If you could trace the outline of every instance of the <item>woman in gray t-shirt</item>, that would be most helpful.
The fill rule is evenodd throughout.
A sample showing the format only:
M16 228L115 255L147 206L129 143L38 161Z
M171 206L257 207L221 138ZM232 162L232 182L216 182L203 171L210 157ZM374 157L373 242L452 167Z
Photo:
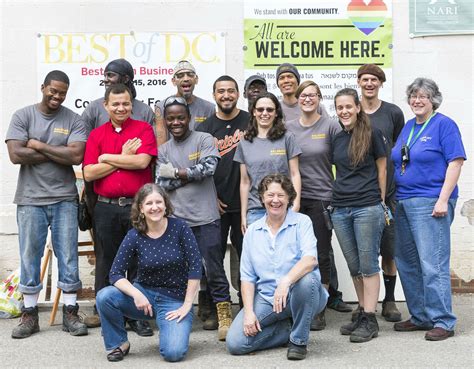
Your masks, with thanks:
M277 98L272 93L263 93L257 97L251 108L251 117L248 128L235 153L234 160L240 163L241 178L240 185L242 232L245 233L247 226L263 216L265 212L258 195L258 187L262 179L268 174L281 173L290 177L297 192L297 196L293 205L293 210L298 211L300 206L301 182L298 159L301 152L295 141L294 135L287 131L283 123L283 116L280 104Z

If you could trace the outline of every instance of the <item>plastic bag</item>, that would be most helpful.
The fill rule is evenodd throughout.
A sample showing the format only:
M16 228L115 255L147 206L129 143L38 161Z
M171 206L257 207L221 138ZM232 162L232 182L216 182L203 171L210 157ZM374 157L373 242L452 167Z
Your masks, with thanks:
M17 317L21 315L21 309L23 306L23 295L18 289L20 281L20 271L21 270L17 269L4 280L2 282L0 285L0 318L13 318Z

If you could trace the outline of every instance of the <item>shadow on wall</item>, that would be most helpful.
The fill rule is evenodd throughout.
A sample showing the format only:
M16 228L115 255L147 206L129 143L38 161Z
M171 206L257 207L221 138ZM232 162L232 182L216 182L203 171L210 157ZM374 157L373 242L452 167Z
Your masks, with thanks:
M470 225L474 225L474 199L470 199L464 203L461 209L461 215L467 217Z

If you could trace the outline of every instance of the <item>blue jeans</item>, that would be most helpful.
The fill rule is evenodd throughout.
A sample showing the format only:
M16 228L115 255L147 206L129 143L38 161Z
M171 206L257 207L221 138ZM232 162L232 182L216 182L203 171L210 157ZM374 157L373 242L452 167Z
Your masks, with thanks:
M83 287L79 278L78 261L78 243L77 200L71 201L62 201L54 204L41 206L17 205L17 221L19 233L19 240L21 263L21 270L19 290L23 293L30 294L38 293L43 287L40 281L40 267L49 228L51 228L51 237L54 253L58 261L58 287L65 292L74 292Z
M227 350L234 355L241 355L260 350L281 346L289 342L299 345L306 345L308 341L311 322L314 316L323 310L326 306L328 294L322 285L315 272L305 274L290 290L286 307L280 314L274 313L272 304L256 293L254 299L254 311L260 324L262 331L255 336L245 336L243 328L244 308L240 311L232 323L226 338Z
M255 208L247 211L247 227L251 225L253 223L261 218L265 215L266 211L264 208Z
M381 239L385 221L383 208L381 204L364 207L335 207L331 217L336 235L345 258L352 277L365 276L371 276L376 274L380 271L378 259Z
M162 357L167 361L173 362L182 360L185 356L188 350L189 344L189 337L192 329L193 313L192 309L178 324L176 320L169 321L165 319L166 313L177 309L182 306L183 301L175 299L158 292L146 288L135 282L134 286L140 290L147 298L153 309L153 317L146 315L140 310L136 308L133 298L125 294L114 286L109 286L100 290L96 297L96 304L100 317L104 342L106 350L113 350L128 341L124 318L125 317L135 320L150 320L155 319L159 330L159 350Z
M456 323L456 318L452 311L450 275L450 226L454 218L454 211L456 204L456 199L451 199L448 203L448 216L435 218L431 216L437 198L411 198L398 201L395 217L396 242L395 253L395 259L412 321L416 325L424 327L439 327L449 330L453 330Z

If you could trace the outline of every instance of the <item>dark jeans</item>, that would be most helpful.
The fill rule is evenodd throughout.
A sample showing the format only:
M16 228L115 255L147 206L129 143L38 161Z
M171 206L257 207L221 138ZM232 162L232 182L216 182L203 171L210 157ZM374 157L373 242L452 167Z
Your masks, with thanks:
M216 220L208 224L192 227L191 228L196 239L203 261L205 272L207 279L207 285L211 296L215 303L226 301L230 301L229 283L225 274L224 265L223 261L224 257L221 245L221 239L220 220Z
M95 276L95 294L103 288L110 285L109 280L109 273L114 259L121 243L127 233L131 229L130 216L131 205L122 207L117 204L110 204L98 201L95 206L94 214L95 244L96 267ZM132 281L136 278L137 266L135 259L128 271L128 280Z
M324 219L323 212L331 202L327 201L301 198L301 203L300 212L309 216L312 222L314 231L317 241L317 246L319 267L321 275L321 283L328 285L331 279L331 263L330 254L332 251L331 238L332 240L332 230L327 229Z
M241 230L241 217L240 212L232 212L230 213L225 213L221 215L221 244L223 256L224 257L227 250L227 241L230 230L230 238L232 246L236 249L240 261L242 250L243 236Z

